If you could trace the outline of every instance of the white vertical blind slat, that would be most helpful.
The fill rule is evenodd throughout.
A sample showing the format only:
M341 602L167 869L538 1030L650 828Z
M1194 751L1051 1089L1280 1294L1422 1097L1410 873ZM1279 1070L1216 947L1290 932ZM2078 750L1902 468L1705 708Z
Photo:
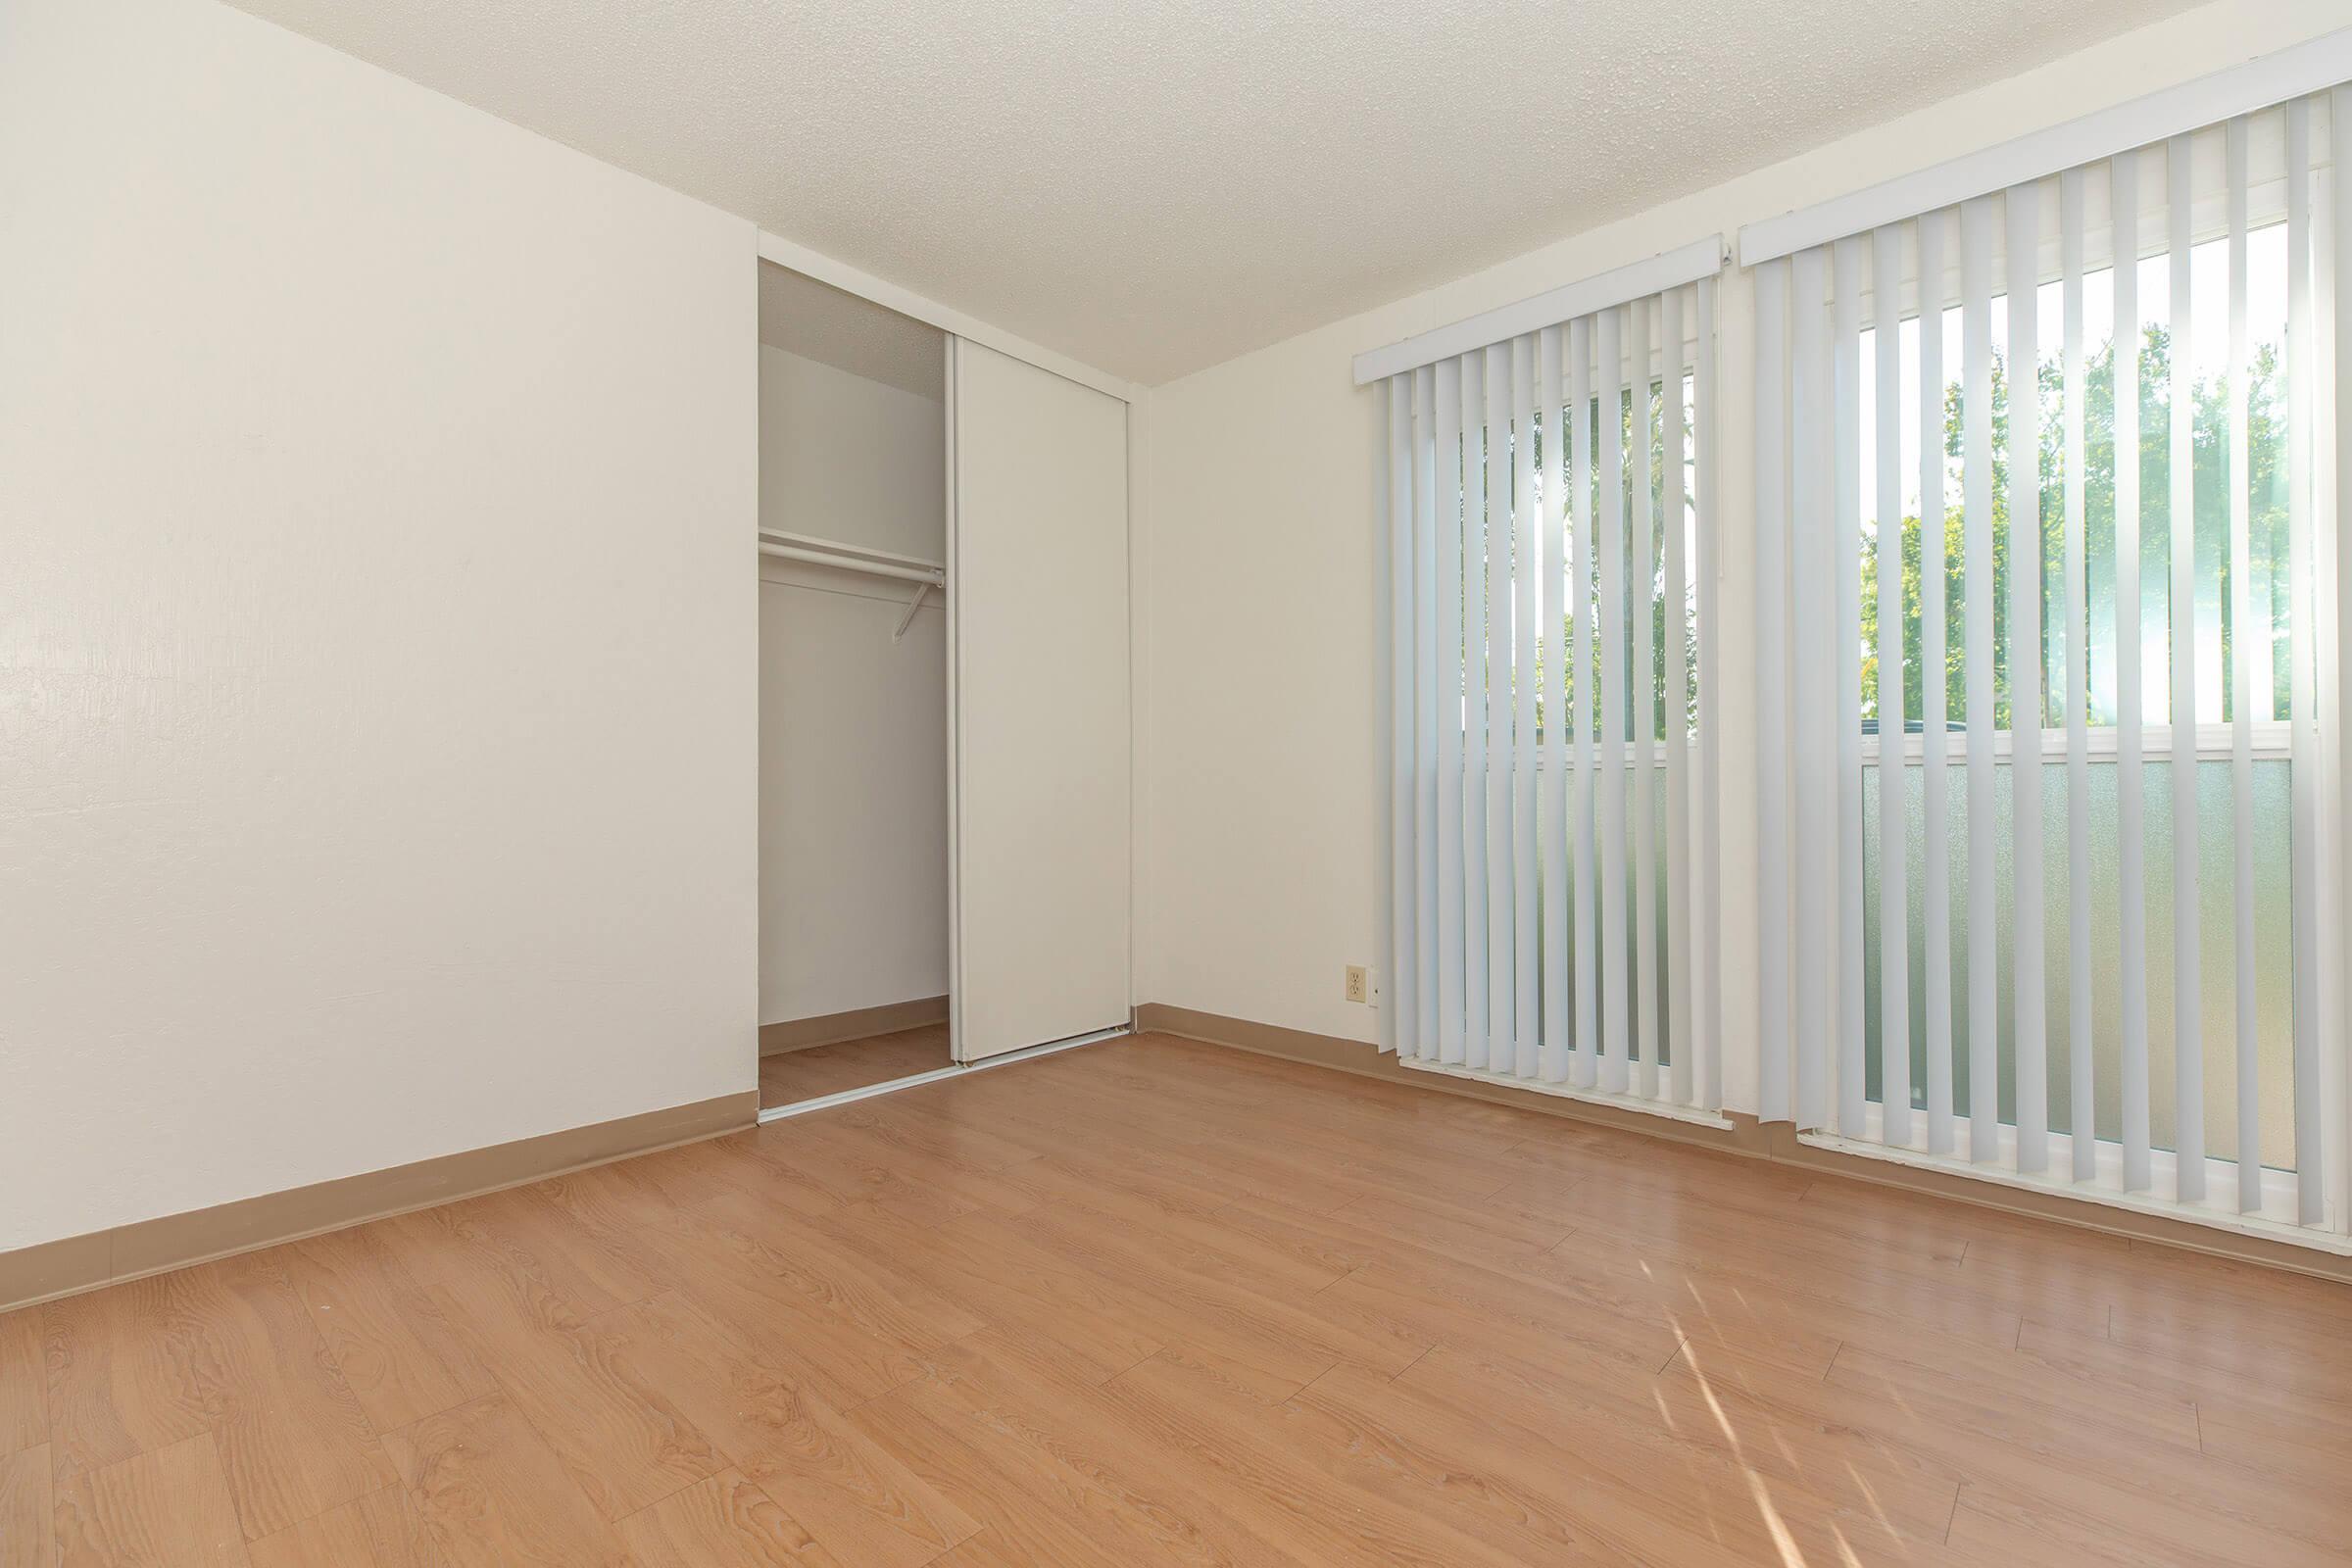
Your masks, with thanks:
M2232 697L2231 753L2236 1112L2235 1161L2240 1212L2257 1213L2263 1206L2254 916L2252 729L2256 701L2255 672L2260 667L2268 690L2267 661L2258 665L2257 651L2267 652L2267 640L2254 637L2249 457L2247 245L2247 125L2242 117L2228 123L2226 148L2229 274L2228 454Z
M1589 1089L1596 1083L1600 1050L1596 952L1596 838L1594 826L1594 634L1592 584L1594 566L1592 325L1589 318L1570 323L1568 347L1571 453L1570 502L1574 519L1572 616L1572 722L1575 738L1575 776L1571 806L1575 836L1574 995L1576 1029L1571 1083Z
M2035 1174L2047 1169L2047 1094L2041 802L2044 665L2041 635L2040 404L2038 382L2038 188L2028 184L2007 194L2008 482L2008 672L2012 718L2013 887L2010 946L2013 975L2016 1168Z
M1719 598L1718 541L1714 521L1718 485L1715 469L1716 282L1707 277L1696 284L1697 350L1693 388L1693 468L1696 515L1698 677L1701 822L1700 880L1697 928L1704 957L1692 979L1699 987L1705 1022L1700 1032L1698 1069L1700 1108L1716 1110L1722 1103L1723 980L1719 869L1721 817L1717 612Z
M2352 606L2352 554L2343 515L2352 506L2352 300L2347 300L2347 275L2352 272L2352 83L2328 93L2329 172L2313 188L2309 393L2314 569L2315 716L2327 716L2317 729L2319 904L2317 1027L2328 1046L2318 1064L2322 1089L2319 1136L2325 1171L2318 1179L2331 1228L2352 1231L2352 1088L2346 1084L2352 1058L2343 1045L2352 999L2345 972L2352 967L2352 906L2346 887L2352 868L2352 753L2347 750L2343 719L2352 709L2352 639L2346 639L2341 607Z
M1664 570L1662 596L1665 608L1664 789L1666 805L1666 973L1669 986L1666 1034L1671 1069L1670 1097L1676 1103L1690 1104L1694 1089L1691 989L1699 982L1691 962L1690 910L1696 893L1690 876L1690 774L1687 737L1689 702L1689 595L1685 466L1688 435L1683 386L1684 290L1674 289L1660 297Z
M1510 573L1514 595L1512 682L1513 710L1511 759L1514 892L1514 1054L1510 1070L1522 1078L1536 1076L1541 1036L1538 905L1541 853L1537 833L1537 646L1543 551L1534 488L1534 415L1535 340L1524 336L1513 341L1510 352L1513 547Z
M1795 904L1793 1008L1796 1049L1795 1120L1801 1129L1828 1125L1828 1080L1840 1009L1837 1008L1837 832L1839 791L1836 767L1836 615L1816 613L1796 617L1793 624L1794 678ZM1833 466L1835 449L1824 250L1815 247L1791 258L1791 450L1794 455L1790 540L1792 576L1798 586L1836 583Z
M1393 377L1386 384L1384 485L1390 527L1388 619L1386 628L1388 694L1387 711L1391 745L1390 969L1394 1004L1381 1011L1385 1045L1407 1055L1417 1049L1411 1021L1417 1016L1414 923L1419 896L1412 872L1417 861L1412 833L1415 810L1415 732L1410 695L1414 689L1413 590L1415 561L1413 519L1411 390L1408 378Z
M2142 341L2138 300L2138 158L2122 153L2110 164L2110 207L2114 267L2114 475L2117 568L2116 694L2118 738L2119 1068L2123 1153L2122 1187L2128 1192L2147 1191L2152 1184L2149 1034L2147 1004L2144 795L2143 766L2144 570L2140 510L2140 376Z
M1438 650L1437 423L1434 367L1423 367L1414 372L1412 396L1415 557L1414 638L1416 927L1417 1055L1432 1059L1440 1054L1438 975L1444 946L1438 930L1438 767L1441 755L1438 702Z
M1883 1137L1889 1146L1908 1146L1912 1141L1909 987L1906 767L1903 760L1906 724L1900 401L1900 319L1902 230L1890 224L1873 233L1872 282L1874 360L1876 624L1878 761L1881 1036Z
M1981 1164L1998 1155L1998 1109L1994 769L1993 568L1990 342L1991 255L1997 197L1973 200L1962 208L1963 452L1967 774L1967 813L1969 840L1968 917L1970 1160Z
M1601 455L1599 492L1600 639L1597 704L1600 722L1597 826L1601 862L1600 884L1602 1056L1599 1087L1612 1094L1628 1089L1629 1030L1626 832L1626 759L1631 738L1625 696L1628 641L1625 624L1626 544L1625 456L1622 416L1624 310L1603 311L1596 321L1598 416Z
M2088 735L2088 588L2085 526L2086 469L2083 264L2085 173L2080 169L2068 172L2061 180L2061 222L2064 523L2065 527L2064 638L2066 657L2064 700L2067 745L2069 1140L2073 1180L2086 1184L2096 1179L2095 1096L2092 1027Z
M1923 987L1928 1152L1949 1155L1954 1145L1949 863L1945 739L1947 734L1946 541L1947 487L1944 431L1945 377L1943 366L1944 260L1949 221L1944 213L1924 214L1915 224L1922 305L1919 343L1918 447L1922 505L1921 569L1923 879Z
M1832 718L1836 727L1838 905L1835 918L1836 1030L1838 1056L1835 1074L1838 1131L1853 1138L1866 1136L1865 1020L1860 706L1860 352L1862 238L1838 240L1833 251L1832 364L1835 429L1834 531L1836 607Z
M2318 794L2321 771L2317 728L2316 594L2311 465L2314 453L2311 384L2314 368L2310 191L2310 104L2300 99L2287 107L2286 181L2287 185L2288 318L2284 360L2288 417L2290 774L2291 896L2293 909L2292 1010L2297 1222L2306 1226L2322 1223L2326 1210L2320 1057L2319 867Z
M1755 558L1755 720L1757 736L1759 1042L1758 1111L1765 1120L1788 1120L1791 1110L1789 1089L1791 956L1789 918L1789 684L1790 678L1788 528L1790 261L1777 258L1757 267L1754 277Z
M1463 661L1465 672L1462 855L1464 870L1464 1064L1477 1069L1489 1065L1488 911L1488 713L1486 633L1488 619L1485 353L1472 352L1461 359L1463 561Z
M1510 487L1511 344L1491 345L1485 354L1486 601L1486 790L1488 1052L1484 1066L1507 1072L1514 1058L1514 868L1512 860L1511 710Z
M1634 510L1627 605L1633 619L1633 650L1628 667L1628 715L1634 739L1631 771L1636 983L1635 1031L1641 1095L1653 1099L1658 1095L1661 1031L1658 1018L1658 882L1655 839L1656 682L1655 652L1655 512L1653 499L1649 385L1654 299L1643 299L1628 306L1630 384L1630 491Z
M1562 326L1552 326L1540 333L1537 379L1544 469L1541 485L1541 529L1544 537L1541 604L1543 683L1541 728L1544 770L1542 775L1543 942L1541 1077L1548 1083L1566 1080L1571 1043L1569 1017L1568 845L1568 669L1563 635L1568 581L1565 417L1562 372Z
M2183 1203L2201 1201L2205 1194L2198 883L2198 846L2194 578L2193 390L2191 289L2192 192L2190 137L2183 135L2170 141L2167 160L2171 334L2170 413L2171 693L2173 845L2174 1009L2176 1199Z
M1448 359L1435 368L1434 527L1439 567L1436 600L1438 654L1436 662L1438 696L1433 714L1439 744L1436 775L1438 884L1438 1049L1441 1061L1459 1064L1465 1053L1465 915L1463 747L1464 684L1463 658L1463 424L1461 362Z

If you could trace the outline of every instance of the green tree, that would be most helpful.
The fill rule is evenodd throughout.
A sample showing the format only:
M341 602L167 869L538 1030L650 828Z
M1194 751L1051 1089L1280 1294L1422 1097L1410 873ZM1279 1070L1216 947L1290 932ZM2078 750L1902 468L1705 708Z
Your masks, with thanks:
M2249 361L2248 430L2249 541L2257 624L2274 623L2287 588L2287 532L2281 371L2275 345L2264 344ZM2171 522L2171 340L2164 327L2149 325L2141 339L2138 421L2143 628L2153 655L2169 638ZM2062 362L2052 355L2035 368L2042 425L2038 456L2040 622L2044 666L2045 724L2064 724L2067 711L2067 625L2064 390ZM2197 580L2219 584L2224 713L2230 713L2237 643L2230 541L2229 392L2226 375L2196 381L2190 410ZM2090 637L2124 656L2132 644L2128 632L2118 637L2115 492L2115 358L2111 344L2086 360L2084 369L2084 534ZM1947 386L1943 410L1946 662L1943 674L1947 721L1958 726L1966 714L1965 517L1962 490L1963 424L1960 389ZM2011 399L2009 366L1996 354L1991 367L1994 723L2008 729L2013 719L2006 629L2012 568L2008 521L2007 440ZM1902 717L1915 725L1924 714L1921 625L1923 551L1920 516L1901 518L1904 653ZM1865 717L1880 719L1877 537L1863 538L1861 572L1862 705ZM2272 695L2261 715L2285 710L2288 662L2275 653L2271 669L2257 671L2257 690ZM2113 724L2111 693L2085 692L2092 724ZM2154 689L2169 677L2161 656L2152 656L2142 677Z

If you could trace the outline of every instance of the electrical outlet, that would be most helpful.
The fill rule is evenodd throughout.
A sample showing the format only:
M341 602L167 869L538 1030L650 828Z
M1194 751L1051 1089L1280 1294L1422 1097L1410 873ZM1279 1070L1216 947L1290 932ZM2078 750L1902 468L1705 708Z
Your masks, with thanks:
M1367 967L1359 965L1350 965L1346 968L1345 987L1345 1000L1353 1003L1368 1003L1370 999L1370 983Z

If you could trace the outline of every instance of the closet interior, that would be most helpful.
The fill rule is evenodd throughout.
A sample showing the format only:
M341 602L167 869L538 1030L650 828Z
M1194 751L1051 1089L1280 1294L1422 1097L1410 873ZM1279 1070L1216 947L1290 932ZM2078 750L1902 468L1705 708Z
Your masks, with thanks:
M760 265L760 1076L762 1109L796 1105L950 1067L951 884L948 617L946 337L939 329L763 260Z

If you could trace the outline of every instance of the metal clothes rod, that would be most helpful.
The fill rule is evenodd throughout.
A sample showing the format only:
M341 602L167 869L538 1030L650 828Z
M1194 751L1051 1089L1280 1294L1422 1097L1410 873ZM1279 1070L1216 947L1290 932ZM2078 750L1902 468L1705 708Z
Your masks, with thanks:
M759 542L759 554L846 570L928 584L945 583L945 567L903 557L870 559L839 549L811 547L803 544L778 542L775 535L763 533Z
M760 539L764 542L882 563L936 570L941 569L941 563L930 559L901 554L854 543L763 527L759 532Z

